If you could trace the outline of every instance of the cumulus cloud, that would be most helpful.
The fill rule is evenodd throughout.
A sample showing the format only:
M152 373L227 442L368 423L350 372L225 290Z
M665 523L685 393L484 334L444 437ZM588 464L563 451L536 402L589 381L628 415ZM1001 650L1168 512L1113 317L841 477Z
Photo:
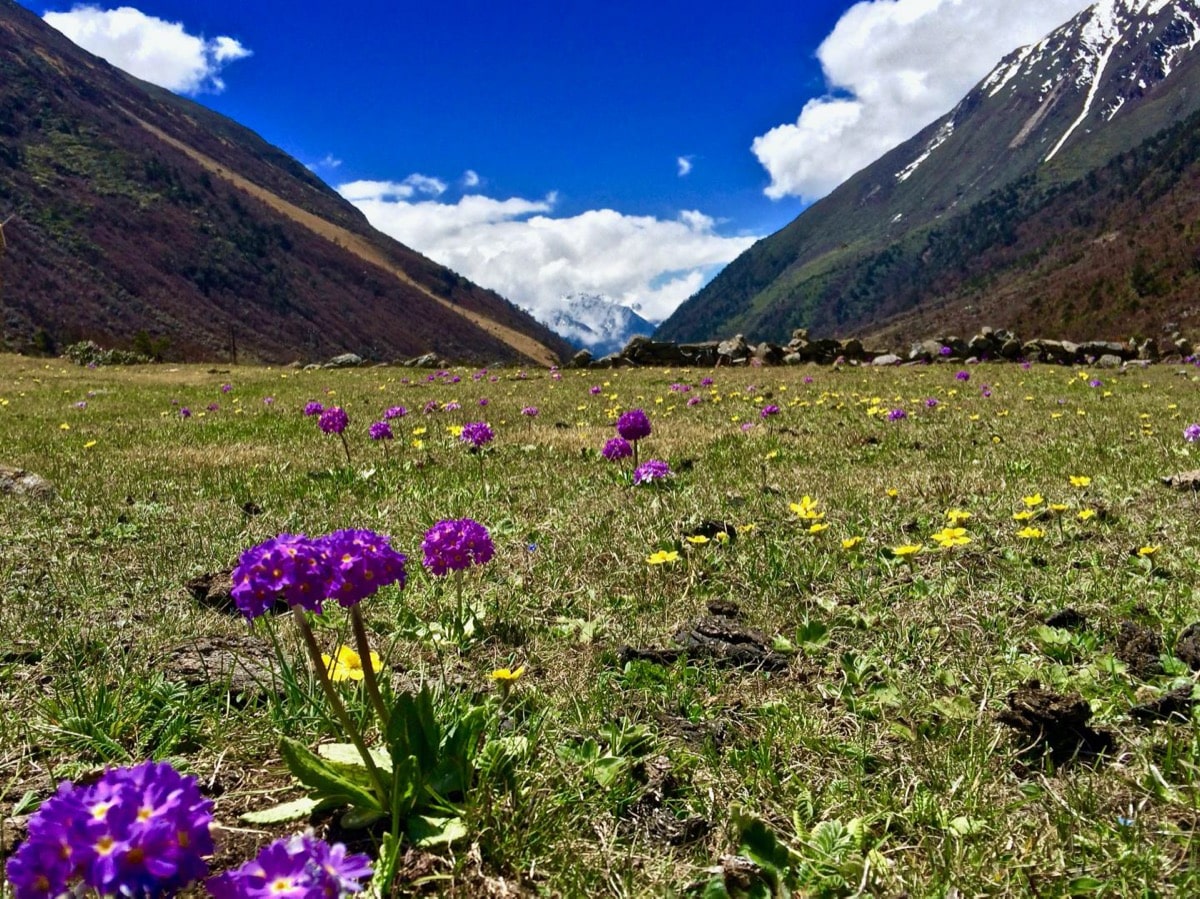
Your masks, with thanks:
M662 320L705 283L714 272L750 246L756 237L721 237L712 218L696 210L683 211L675 220L628 215L609 209L592 210L571 216L554 217L557 194L534 200L519 198L498 199L476 194L462 195L455 203L415 199L396 190L397 182L359 181L339 186L339 192L363 211L374 226L441 263L540 315L559 307L563 296L574 292L599 293L625 305L639 304L643 316L653 321Z
M864 0L849 8L816 52L825 76L827 93L806 103L795 122L780 125L755 138L751 148L772 179L765 193L774 200L791 195L814 201L949 110L1010 51L1037 40L1091 4L1091 0Z
M175 92L187 94L222 91L225 86L219 74L227 64L251 55L251 51L234 38L225 35L210 39L188 33L182 23L168 21L147 15L131 6L105 10L93 5L77 5L67 12L46 12L43 19L78 45L135 76Z
M477 187L481 184L481 179L476 171L469 169L464 172L461 182L464 189L471 189Z
M692 171L693 167L692 157L688 156L680 156L677 158L678 174L679 177L685 177Z
M439 179L419 174L413 174L398 182L390 181L362 180L345 183L337 188L342 195L353 203L363 200L377 199L386 202L392 202L411 199L419 194L438 197L447 190L447 185Z

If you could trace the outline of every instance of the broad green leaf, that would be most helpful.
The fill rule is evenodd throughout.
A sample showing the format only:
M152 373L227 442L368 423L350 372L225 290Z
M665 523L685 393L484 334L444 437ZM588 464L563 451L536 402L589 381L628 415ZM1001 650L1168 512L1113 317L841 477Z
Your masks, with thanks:
M319 745L316 750L318 755L325 760L342 765L366 767L362 757L355 746L351 743L328 743ZM373 747L368 750L376 764L381 770L390 771L392 763L391 758L386 749L379 747Z
M468 836L468 832L460 817L441 818L429 816L417 815L409 818L407 824L408 835L415 845L422 848L444 845L448 846Z
M307 819L317 807L321 804L321 800L308 797L302 798L282 803L263 810L248 812L240 816L239 820L246 823L267 825Z
M285 737L281 741L280 751L291 773L320 798L344 796L349 803L365 808L381 809L379 799L341 774L331 765L296 741Z

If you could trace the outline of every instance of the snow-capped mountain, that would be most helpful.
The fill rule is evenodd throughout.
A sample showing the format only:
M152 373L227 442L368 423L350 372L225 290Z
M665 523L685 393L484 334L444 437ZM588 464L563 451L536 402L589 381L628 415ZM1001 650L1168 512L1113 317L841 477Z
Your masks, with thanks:
M708 339L740 332L763 339L784 339L794 327L811 327L826 332L863 331L864 325L904 310L886 274L906 252L984 202L1005 204L1004 196L1033 179L1044 192L1078 180L1200 109L1200 0L1100 0L1036 43L1010 53L949 112L845 182L775 235L757 243L675 311L655 333L663 339ZM995 240L1011 239L1010 233L996 233ZM910 305L935 292L905 300Z
M636 307L624 306L601 294L573 293L563 297L560 307L552 311L541 311L536 314L540 321L571 343L589 350L597 357L623 349L630 338L639 335L651 335L656 326L640 316Z

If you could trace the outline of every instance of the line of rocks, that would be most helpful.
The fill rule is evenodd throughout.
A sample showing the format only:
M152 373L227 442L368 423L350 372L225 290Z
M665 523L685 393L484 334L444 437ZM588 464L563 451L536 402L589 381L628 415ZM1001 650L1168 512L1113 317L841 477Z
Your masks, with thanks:
M847 364L884 366L933 362L996 361L1031 361L1066 365L1085 364L1114 369L1130 363L1176 362L1194 354L1192 343L1175 332L1167 341L1146 340L1077 342L1039 338L1022 342L1012 331L984 327L969 340L949 335L915 342L904 355L890 350L866 348L860 339L810 338L807 329L796 329L785 346L769 342L749 343L741 333L728 340L687 343L660 342L644 336L634 336L622 350L596 359L586 348L575 354L566 368L611 368L653 366L702 367L754 365Z

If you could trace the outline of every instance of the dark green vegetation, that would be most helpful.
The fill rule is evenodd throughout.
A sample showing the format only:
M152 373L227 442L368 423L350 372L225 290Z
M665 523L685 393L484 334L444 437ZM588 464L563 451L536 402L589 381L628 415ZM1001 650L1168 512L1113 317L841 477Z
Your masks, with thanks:
M5 229L8 247L0 268L4 347L48 351L85 339L126 349L143 330L149 340L166 341L171 358L230 359L237 350L242 361L311 360L345 352L386 360L433 351L454 358L548 362L569 350L566 343L502 298L467 281L374 230L357 210L296 161L238 124L166 91L138 81L83 51L12 0L0 0L0 218L16 216Z
M1091 82L1078 58L1077 28L1049 37L1042 67L1022 71L997 92L985 79L954 110L847 181L784 228L744 253L662 325L655 336L674 340L724 338L740 331L752 339L786 340L793 328L808 327L821 334L879 336L887 343L991 325L1012 328L1024 336L1047 335L1076 339L1128 337L1131 332L1151 333L1194 312L1197 265L1195 251L1200 215L1195 199L1200 170L1194 113L1200 103L1200 55L1186 48L1186 35L1168 27L1175 11L1170 3L1153 29L1140 32L1133 23L1105 69L1090 114L1048 163L1044 160L1081 111ZM897 177L951 125L952 133L903 181ZM1064 81L1047 95L1043 86L1059 75ZM1163 59L1173 59L1175 67L1163 81Z
M782 883L802 895L1091 895L1194 894L1197 890L1197 730L1186 629L1200 618L1193 575L1200 557L1195 494L1168 490L1158 476L1199 466L1180 432L1200 415L1195 369L1158 368L1123 375L1040 366L975 366L964 384L950 365L888 371L814 369L535 374L404 385L405 372L86 368L0 356L0 459L54 480L62 497L47 504L0 495L0 797L6 813L47 797L58 779L149 756L176 758L217 802L219 866L239 862L272 833L238 824L238 815L302 795L283 769L280 734L309 746L345 739L329 718L286 619L262 630L196 600L183 583L230 567L242 550L274 534L365 527L387 533L410 558L406 589L386 588L361 607L395 689L448 682L434 709L446 721L486 698L506 711L488 722L460 842L409 858L399 880L472 896L507 887L565 895L662 895L710 881L722 855L745 849L763 866L748 881ZM465 579L475 625L454 635L455 592L421 571L419 539L433 521L468 515L489 526L497 557ZM596 456L618 409L647 408L654 428L640 455L669 459L678 473L667 488L629 488L620 468ZM195 661L226 645L265 663L275 657L268 633L280 638L285 666L275 682L260 669L258 694ZM757 631L758 662L741 669L698 649L680 655L672 636ZM348 409L352 458L299 412L309 399ZM483 417L498 433L481 466L446 429ZM1050 737L1049 757L1012 727L1040 711L1072 723ZM365 438L367 425L391 405L408 406L388 455ZM313 625L327 652L348 639L341 613ZM970 542L940 550L935 539L955 519ZM525 666L505 698L490 673ZM359 687L342 687L352 712L368 719ZM421 415L423 404L455 400L463 409ZM768 403L782 411L743 434ZM1030 680L1059 698L1045 707Z

